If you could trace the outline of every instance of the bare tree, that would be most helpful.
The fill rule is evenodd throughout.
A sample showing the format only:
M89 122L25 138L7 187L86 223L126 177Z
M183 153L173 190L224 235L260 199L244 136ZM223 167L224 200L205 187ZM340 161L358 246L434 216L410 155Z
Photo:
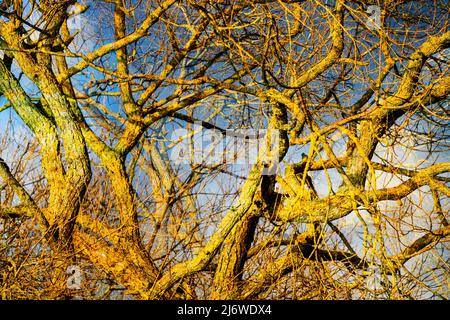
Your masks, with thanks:
M448 105L450 91L449 58L450 37L447 1L297 1L293 0L189 1L169 0L147 1L32 1L2 1L0 5L0 92L2 99L0 118L4 130L0 168L0 292L4 298L61 298L112 299L128 297L139 299L399 299L448 298L448 226L449 193ZM257 136L258 147L253 157L242 157L242 147ZM76 271L80 287L68 285Z

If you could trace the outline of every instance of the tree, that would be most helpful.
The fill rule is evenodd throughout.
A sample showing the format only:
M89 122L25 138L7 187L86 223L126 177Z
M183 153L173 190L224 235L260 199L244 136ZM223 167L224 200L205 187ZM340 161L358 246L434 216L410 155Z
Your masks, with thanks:
M0 62L1 121L11 118L4 130L4 146L0 163L1 191L0 289L4 298L69 298L77 295L91 299L132 297L139 299L237 299L448 298L448 202L449 192L448 107L450 88L449 61L450 36L447 1L301 1L291 0L190 1L168 0L146 1L16 1L1 2L0 48L4 55ZM255 132L260 147L253 159L239 165L229 159L242 158L242 149L218 148L217 141L243 147ZM73 277L67 270L82 270L81 290L67 285ZM209 148L197 148L207 132ZM17 126L26 128L19 141L14 130Z

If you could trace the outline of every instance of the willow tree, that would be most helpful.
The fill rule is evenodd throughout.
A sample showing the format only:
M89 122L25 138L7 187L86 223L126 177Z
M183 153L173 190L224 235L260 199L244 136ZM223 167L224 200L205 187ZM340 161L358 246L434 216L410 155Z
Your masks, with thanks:
M1 192L0 288L3 298L57 298L79 296L92 299L132 297L139 299L274 299L411 298L448 297L448 208L450 164L448 160L448 98L450 93L448 4L444 1L297 1L293 0L223 1L132 1L19 0L0 3L0 64L1 122L6 123L0 164ZM220 158L203 153L198 162L195 138L199 130L224 138L242 131L262 133L261 144L253 160L236 166L234 151L222 147ZM79 289L68 285L74 265L82 272ZM11 128L19 126L26 128L19 139Z

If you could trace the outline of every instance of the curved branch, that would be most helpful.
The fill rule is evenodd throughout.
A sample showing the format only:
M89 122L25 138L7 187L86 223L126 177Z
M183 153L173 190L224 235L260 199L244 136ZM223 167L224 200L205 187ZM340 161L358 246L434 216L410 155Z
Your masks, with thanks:
M280 209L270 217L271 220L283 222L296 221L308 223L330 221L344 217L358 207L360 203L381 201L388 200L398 200L404 198L417 189L425 185L429 185L437 182L434 180L437 175L446 172L450 172L450 163L443 163L434 165L422 170L408 180L395 187L382 189L371 191L361 191L357 189L352 189L324 198L312 201L300 199L287 199L283 205L280 205Z
M441 240L446 237L450 235L450 226L447 226L440 229L430 232L426 234L414 241L411 245L404 249L401 253L391 257L388 259L396 264L397 268L401 267L405 263L411 258L431 249L435 245Z
M27 216L29 217L34 216L37 220L42 231L44 232L49 228L49 223L44 215L32 198L28 193L12 174L4 160L0 158L0 176L4 179L5 183L9 185L17 195L24 205L20 206L5 208L0 208L0 217L16 217Z

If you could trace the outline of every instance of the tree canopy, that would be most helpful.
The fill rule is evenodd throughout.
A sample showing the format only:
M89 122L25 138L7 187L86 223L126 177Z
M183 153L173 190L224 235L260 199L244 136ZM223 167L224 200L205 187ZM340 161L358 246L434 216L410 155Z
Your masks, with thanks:
M445 299L449 298L449 182L450 13L448 1L270 0L13 0L0 2L0 292L4 299L54 299L78 297L86 299Z

